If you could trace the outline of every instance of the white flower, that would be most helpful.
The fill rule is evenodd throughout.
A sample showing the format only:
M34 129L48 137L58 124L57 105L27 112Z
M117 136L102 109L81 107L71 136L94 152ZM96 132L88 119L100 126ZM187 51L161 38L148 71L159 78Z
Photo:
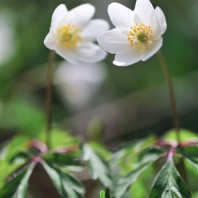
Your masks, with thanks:
M77 110L84 108L86 108L90 103L95 95L98 91L102 83L106 76L106 70L105 66L101 63L89 63L75 64L77 65L70 64L64 61L57 68L54 78L54 83L63 99L63 103L64 101L68 107L68 103L69 101L69 106Z
M73 64L76 64L80 62L95 62L100 61L106 57L106 53L97 45L93 43L96 39L98 35L105 31L109 29L109 25L106 21L101 19L97 19L91 20L95 12L95 8L89 4L84 4L73 9L68 11L65 5L61 4L55 10L52 16L52 18L50 30L44 41L45 46L50 49L53 50L69 62Z
M109 5L108 10L109 15L112 22L115 26L115 28L111 30L105 32L98 37L98 42L101 47L106 51L110 53L115 54L115 59L113 63L118 66L127 66L135 63L141 60L145 61L152 56L161 48L163 39L162 40L162 36L166 30L167 26L165 16L161 9L158 6L155 10L149 0L137 0L136 5L134 11L122 5L117 3L113 3Z

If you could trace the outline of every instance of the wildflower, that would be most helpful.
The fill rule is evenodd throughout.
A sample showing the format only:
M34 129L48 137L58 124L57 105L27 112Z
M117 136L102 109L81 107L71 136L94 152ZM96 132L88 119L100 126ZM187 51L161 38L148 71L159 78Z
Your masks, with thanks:
M118 3L111 3L108 8L108 12L111 20L115 27L114 29L105 32L101 34L98 38L98 42L101 47L106 51L110 53L115 54L115 59L113 63L118 66L126 66L131 65L141 60L145 61L152 56L161 48L163 39L162 40L162 36L166 30L167 26L165 16L162 10L158 6L155 10L149 0L137 0L136 5L134 11Z
M109 25L105 20L99 19L91 20L95 12L95 8L89 4L84 4L77 7L69 11L67 9L65 5L61 4L55 10L52 16L52 18L50 30L44 41L45 46L50 49L53 50L69 62L73 64L76 64L80 62L95 62L100 61L106 57L106 52L103 51L98 45L94 44L94 42L99 34L109 29Z

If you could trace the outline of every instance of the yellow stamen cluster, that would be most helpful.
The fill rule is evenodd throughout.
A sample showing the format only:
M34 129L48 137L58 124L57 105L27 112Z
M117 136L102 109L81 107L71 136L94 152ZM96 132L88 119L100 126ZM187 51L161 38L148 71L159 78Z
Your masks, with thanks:
M66 25L61 27L58 31L58 35L60 44L66 48L76 48L79 43L82 42L82 38L79 35L79 29L75 26L77 25L72 24L68 24Z
M130 42L130 46L132 46L139 49L144 48L145 48L149 47L152 43L152 39L153 31L151 27L144 24L143 23L139 24L136 23L136 25L130 28L130 31L127 36L128 36L128 41Z

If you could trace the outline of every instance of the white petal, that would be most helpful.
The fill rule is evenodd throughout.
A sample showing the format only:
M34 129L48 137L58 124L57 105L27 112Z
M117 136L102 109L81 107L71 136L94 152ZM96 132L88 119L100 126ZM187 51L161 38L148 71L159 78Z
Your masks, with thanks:
M55 50L58 55L59 55L67 61L72 64L78 64L79 63L76 59L76 57L72 54L71 53L69 49L59 48L58 48Z
M109 25L105 20L99 19L94 19L96 20L91 20L84 29L82 33L81 34L82 38L87 40L90 41L95 41L98 35L108 30L109 29Z
M91 63L100 61L104 59L106 57L107 53L104 51L97 45L93 43L87 43L82 46L78 48L74 49L74 51L73 52L79 61L87 62Z
M116 27L122 29L124 28L128 29L132 26L134 25L133 20L133 11L126 7L118 3L111 3L108 8L108 13L110 18L112 22L115 26Z
M152 48L148 48L150 49L146 51L146 55L140 60L145 61L151 57L156 53L158 52L162 45L163 41L162 37L157 41L155 41L151 47Z
M156 7L155 12L159 22L161 31L161 34L164 34L167 28L167 25L165 16L162 10L158 7Z
M116 53L115 57L115 61L114 59L113 64L117 65L118 66L128 66L133 64L136 63L141 60L141 59L144 54L143 55L142 51L139 51L139 50L132 47L127 47L129 48L122 49Z
M95 7L90 4L83 4L69 11L68 15L66 19L66 23L71 23L78 24L76 25L80 28L83 28L89 21L93 16L95 12Z
M134 12L137 14L143 23L148 26L151 26L154 33L153 32L154 39L158 40L161 35L160 26L157 17L155 13L155 11L150 1L151 0L137 0Z
M51 27L52 29L56 29L59 25L65 16L67 15L68 11L65 5L64 4L60 4L54 11L52 17Z
M123 34L122 32L115 28L100 35L97 39L100 46L106 51L110 53L114 54L118 51L123 48L125 48L129 46L129 41L127 39L127 35Z
M143 23L145 23L145 25L151 25L151 20L152 20L151 18L154 12L154 9L150 1L148 0L137 0L136 3L134 12L140 17Z
M50 31L45 38L44 43L45 46L51 50L54 50L56 45L55 37L53 32L51 31Z

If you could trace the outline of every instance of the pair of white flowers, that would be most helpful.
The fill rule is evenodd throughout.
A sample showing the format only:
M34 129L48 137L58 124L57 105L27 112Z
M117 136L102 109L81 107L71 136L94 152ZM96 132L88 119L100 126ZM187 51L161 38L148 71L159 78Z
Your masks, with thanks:
M115 55L115 59L113 63L118 66L126 66L131 65L141 60L145 61L156 53L162 47L162 36L166 30L167 26L165 17L161 9L158 6L155 10L149 0L137 0L134 11L118 3L111 3L108 8L108 13L113 24L114 24L115 28L109 31L109 25L105 20L99 19L95 19L91 20L95 12L95 8L89 4L84 4L68 11L65 5L61 4L55 10L52 16L52 20L50 30L45 39L44 43L49 49L53 50L69 62L75 64L82 62L97 62L103 60L107 54L105 51ZM93 42L98 41L100 47Z

